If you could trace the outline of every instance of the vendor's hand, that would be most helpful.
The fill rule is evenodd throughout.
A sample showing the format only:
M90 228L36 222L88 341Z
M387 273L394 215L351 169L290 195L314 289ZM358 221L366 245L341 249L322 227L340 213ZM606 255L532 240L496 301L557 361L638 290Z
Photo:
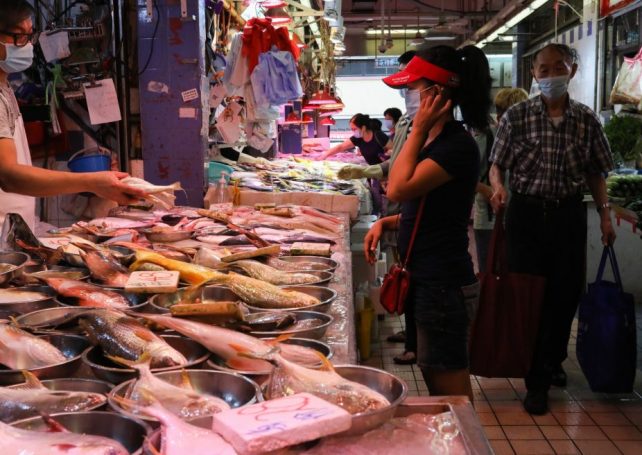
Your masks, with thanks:
M503 185L497 188L493 193L490 199L490 203L493 209L494 213L498 213L501 208L505 207L507 200L508 195L506 190Z
M440 92L435 95L432 90L428 90L428 94L421 103L420 107L413 120L413 129L427 133L434 125L441 116L451 111L452 109L452 101L445 96L443 96Z
M104 171L87 174L82 174L82 178L87 179L88 186L87 190L99 196L116 202L120 205L126 205L136 202L141 198L145 196L145 192L139 189L126 185L120 181L130 175L123 172Z
M364 173L365 167L356 165L348 164L343 167L339 170L337 174L338 178L345 180L355 179L359 179L364 178Z
M614 244L616 238L616 234L610 216L603 216L601 220L600 228L601 228L602 235L601 239L604 246L610 245Z
M491 186L485 184L480 182L479 184L478 182L477 192L483 196L489 203L493 195L493 191Z
M372 265L376 263L377 259L376 252L379 242L383 233L383 225L380 219L379 221L375 222L364 238L364 250L366 259L368 263Z
M327 153L323 153L319 155L315 158L315 161L323 161L327 159L329 155Z

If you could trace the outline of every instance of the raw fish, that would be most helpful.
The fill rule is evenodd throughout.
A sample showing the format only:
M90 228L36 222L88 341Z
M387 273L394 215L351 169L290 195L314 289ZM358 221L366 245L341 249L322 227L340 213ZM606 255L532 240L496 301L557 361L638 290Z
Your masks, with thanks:
M3 455L126 455L130 454L118 441L104 437L70 432L61 425L49 418L42 416L49 427L50 431L35 431L20 429L0 422L0 438Z
M137 270L142 264L150 262L165 268L165 269L179 271L181 279L191 284L199 284L208 281L217 281L225 279L224 275L209 268L176 260L170 259L160 254L154 252L143 250L136 250L136 261L130 266L130 270Z
M317 276L304 273L293 273L283 272L270 266L257 261L247 260L240 260L230 264L241 269L251 277L257 279L276 285L292 285L313 283L319 280Z
M88 307L99 307L121 309L125 309L129 308L129 301L122 295L116 292L104 289L94 285L80 281L61 278L54 278L48 277L43 280L59 294L69 298L73 298L78 299L78 305Z
M67 361L65 355L57 348L42 338L37 337L14 326L7 324L0 324L0 363L11 369L20 369L28 370L61 363Z
M215 281L219 284L227 286L243 300L248 303L263 308L283 309L292 308L300 308L315 305L321 303L318 299L302 292L296 291L285 290L271 284L259 280L234 273L230 273Z
M156 400L162 403L169 411L183 419L191 419L211 415L231 408L222 398L195 391L186 372L182 372L183 380L180 386L169 383L155 376L151 371L147 362L140 362L132 366L139 371L139 378L128 388L126 397L141 406L152 404L149 399L150 395ZM137 408L133 407L132 411L137 412Z
M91 248L84 245L78 244L78 246L84 250L80 254L87 267L90 271L93 278L107 285L115 287L120 287L124 288L129 278L129 272L114 256L109 253Z
M106 402L106 397L100 393L57 390L51 390L47 388L31 373L24 371L26 383L18 387L0 387L0 420L7 423L18 420L39 415L43 412L49 414L63 412L76 412L95 408Z
M0 291L0 304L12 303L33 302L49 299L50 296L41 292L32 291L18 290L14 288L2 288Z
M187 364L187 359L179 352L136 320L117 311L100 309L83 313L80 318L80 326L85 329L94 343L99 344L105 355L117 361L121 359L132 362L140 359L144 352L149 354L152 368L161 368Z

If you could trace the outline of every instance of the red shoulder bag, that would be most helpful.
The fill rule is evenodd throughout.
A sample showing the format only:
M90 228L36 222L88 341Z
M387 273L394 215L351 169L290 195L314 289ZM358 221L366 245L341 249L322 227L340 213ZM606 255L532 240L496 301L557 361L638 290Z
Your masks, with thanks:
M392 265L390 269L384 278L380 291L380 302L388 313L402 315L404 312L405 303L410 285L410 274L407 267L423 212L425 201L425 195L420 203L405 259L403 263L398 262Z

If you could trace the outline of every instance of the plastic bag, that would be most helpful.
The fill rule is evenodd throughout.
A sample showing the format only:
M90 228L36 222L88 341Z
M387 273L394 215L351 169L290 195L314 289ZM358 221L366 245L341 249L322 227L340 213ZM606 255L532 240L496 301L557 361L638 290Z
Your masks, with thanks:
M624 58L612 90L610 96L610 104L632 104L640 106L642 99L642 48L634 58Z

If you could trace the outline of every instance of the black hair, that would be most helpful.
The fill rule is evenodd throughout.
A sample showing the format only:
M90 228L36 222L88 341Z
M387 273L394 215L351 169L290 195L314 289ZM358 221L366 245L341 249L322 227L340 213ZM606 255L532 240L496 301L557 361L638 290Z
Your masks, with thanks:
M398 63L401 65L407 65L410 61L416 54L416 51L412 50L405 52L398 57Z
M27 0L0 0L0 30L3 31L8 32L17 27L20 23L34 15L34 8Z
M578 61L578 54L576 50L565 44L557 43L550 43L535 52L532 57L532 67L535 63L539 54L546 49L551 49L556 51L562 55L564 59L568 61L572 64L576 64Z
M470 127L483 131L489 125L492 102L490 91L492 82L488 60L483 52L475 46L470 45L459 49L444 45L440 45L421 49L417 53L418 57L444 69L456 73L459 77L459 87L448 87L454 105L459 106L464 122Z
M372 119L366 114L357 113L351 118L350 122L359 128L365 127L369 130L374 131L380 131L382 127L382 123L376 119Z
M385 116L387 115L391 117L395 123L401 118L402 114L401 110L397 108L393 107L385 110L383 114Z

